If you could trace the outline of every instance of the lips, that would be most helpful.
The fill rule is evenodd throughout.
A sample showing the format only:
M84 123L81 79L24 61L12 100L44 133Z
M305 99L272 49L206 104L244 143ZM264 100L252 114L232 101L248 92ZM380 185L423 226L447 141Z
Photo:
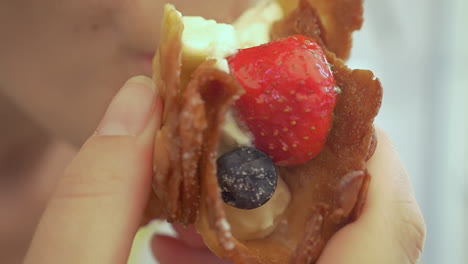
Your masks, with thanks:
M150 77L154 76L153 75L153 61L154 53L144 52L139 52L132 54L130 58L131 74L134 75L142 75Z
M153 72L152 63L154 55L155 54L149 53L144 53L137 55L136 61L137 59L137 65L138 73L136 74L140 74L151 77Z

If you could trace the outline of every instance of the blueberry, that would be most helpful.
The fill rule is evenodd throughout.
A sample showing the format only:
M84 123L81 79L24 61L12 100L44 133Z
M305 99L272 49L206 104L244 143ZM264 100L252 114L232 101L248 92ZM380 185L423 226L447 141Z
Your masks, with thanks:
M242 209L253 209L261 206L267 202L272 196L277 186L278 177L276 168L272 160L264 153L254 148L248 147L240 147L219 157L217 161L217 172L218 182L220 186L223 200L228 204L234 207Z

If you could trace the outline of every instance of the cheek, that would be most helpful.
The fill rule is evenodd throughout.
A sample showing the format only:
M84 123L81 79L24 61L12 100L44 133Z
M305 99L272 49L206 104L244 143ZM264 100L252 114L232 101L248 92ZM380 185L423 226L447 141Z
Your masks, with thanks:
M62 174L65 167L71 160L75 154L75 150L68 145L61 143L55 143L48 150L40 155L42 157L37 166L20 177L24 177L24 181L18 183L11 186L7 191L3 190L0 193L0 263L20 263L19 259L25 254L39 220L49 198L57 181Z
M128 1L123 4L115 14L115 19L119 33L126 42L128 47L139 52L143 52L147 54L153 54L155 50L158 41L160 25L160 20L162 16L164 3L163 1L145 0Z
M146 69L136 58L135 51L140 47L132 47L127 41L127 37L116 22L124 2L117 0L111 5L111 0L102 1L66 1L66 4L51 6L57 1L46 1L42 4L31 1L30 5L21 5L24 1L11 1L13 6L4 6L0 3L0 37L2 41L0 52L0 91L14 101L20 108L43 126L51 130L54 134L68 139L78 144L91 134L106 108L108 103L124 81L131 76L148 73ZM92 6L91 2L99 3Z

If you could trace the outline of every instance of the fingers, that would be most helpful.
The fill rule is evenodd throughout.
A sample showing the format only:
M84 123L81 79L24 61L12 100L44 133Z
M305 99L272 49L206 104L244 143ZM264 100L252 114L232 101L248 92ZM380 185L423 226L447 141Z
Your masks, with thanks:
M155 97L153 83L148 78L136 77L128 81L114 98L94 135L84 145L59 182L41 220L26 259L25 263L126 263L133 238L138 228L151 184L153 139L156 128L159 127L162 104L161 100Z
M154 237L152 244L153 253L160 264L184 264L188 263L193 264L223 264L230 263L216 257L208 248L195 248L188 245L183 242L183 241L176 238L165 236L159 235Z
M369 162L368 168L372 178L366 203L362 214L357 221L347 226L334 235L327 245L318 263L323 264L339 264L344 263L348 264L395 263L416 263L422 251L425 235L425 226L420 210L416 202L408 176L399 158L388 137L378 130L378 144L375 154Z

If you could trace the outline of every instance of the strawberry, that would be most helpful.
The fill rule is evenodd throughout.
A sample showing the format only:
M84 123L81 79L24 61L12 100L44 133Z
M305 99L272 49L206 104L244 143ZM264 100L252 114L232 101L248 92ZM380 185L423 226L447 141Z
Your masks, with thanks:
M333 111L336 104L337 91L334 79L324 53L316 42L304 36L298 35L259 46L241 50L227 59L231 73L245 89L245 93L235 104L235 108L239 117L254 136L254 145L260 150L268 154L277 165L288 166L303 164L320 153L324 146L332 123Z

